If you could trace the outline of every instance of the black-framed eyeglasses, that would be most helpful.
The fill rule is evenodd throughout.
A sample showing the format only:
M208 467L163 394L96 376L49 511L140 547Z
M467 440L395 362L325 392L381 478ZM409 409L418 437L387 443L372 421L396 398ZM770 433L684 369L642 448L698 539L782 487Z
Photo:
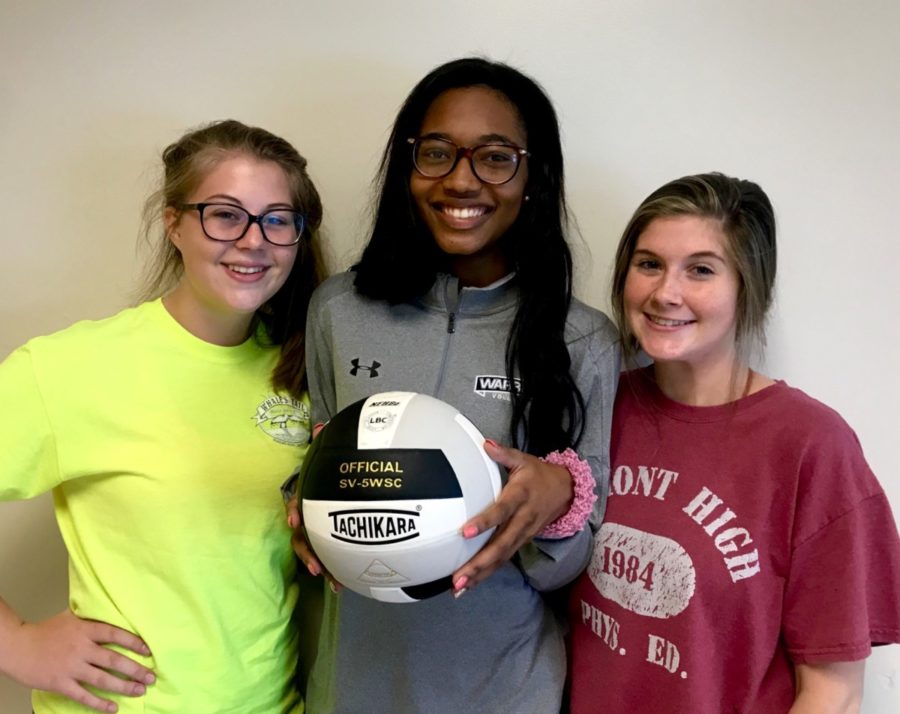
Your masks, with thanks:
M511 144L485 144L472 147L461 147L446 139L423 137L406 139L413 148L413 161L415 169L423 176L430 178L442 178L452 173L462 158L468 158L474 175L482 182L495 185L503 184L513 179L523 158L529 156L527 149Z
M306 219L303 213L290 209L272 209L256 216L238 205L226 203L187 203L180 206L180 210L197 209L204 234L210 239L221 242L235 242L244 237L251 225L255 223L259 225L263 238L269 243L280 246L289 246L297 244L301 239Z

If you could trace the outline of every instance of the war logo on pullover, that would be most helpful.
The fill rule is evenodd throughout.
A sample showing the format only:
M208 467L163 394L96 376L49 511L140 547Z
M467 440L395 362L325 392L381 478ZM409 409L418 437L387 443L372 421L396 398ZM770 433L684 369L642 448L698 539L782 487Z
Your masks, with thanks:
M368 378L374 378L379 376L378 369L383 365L374 359L370 365L360 364L360 358L355 358L350 361L351 367L349 374L353 376L363 376L359 373L368 373Z
M499 375L479 375L475 377L474 392L481 397L488 397L507 401L511 401L511 388L518 392L521 390L521 381L518 377L511 380L505 376Z
M276 395L271 395L258 405L254 419L257 426L275 441L282 444L296 446L305 444L309 442L309 434L310 415L308 406L298 400L288 396Z

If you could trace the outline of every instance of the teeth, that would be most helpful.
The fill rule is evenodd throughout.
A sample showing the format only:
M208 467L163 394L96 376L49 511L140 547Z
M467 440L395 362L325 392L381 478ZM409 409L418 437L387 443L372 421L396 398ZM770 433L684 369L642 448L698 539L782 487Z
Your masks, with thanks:
M229 265L229 269L235 272L243 274L253 274L262 272L264 268L260 266L251 267L235 265Z
M455 218L466 219L478 217L484 214L486 211L486 207L469 207L459 208L443 206L441 211Z
M648 316L649 319L656 324L663 326L671 327L680 326L688 324L693 321L689 320L677 320L667 319L655 316L649 315Z

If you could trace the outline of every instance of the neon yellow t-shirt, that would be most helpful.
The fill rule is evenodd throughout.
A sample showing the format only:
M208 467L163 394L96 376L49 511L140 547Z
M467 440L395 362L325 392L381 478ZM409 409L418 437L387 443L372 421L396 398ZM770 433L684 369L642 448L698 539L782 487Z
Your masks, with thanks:
M309 427L309 403L273 393L268 379L279 352L250 340L236 348L211 345L192 336L173 319L158 300L98 322L82 322L53 335L32 340L0 365L0 455L0 500L28 498L53 488L56 515L69 555L70 606L78 616L112 623L144 638L154 655L144 659L128 654L154 670L158 678L143 697L131 698L108 694L124 713L295 713L304 708L293 684L299 637L291 621L296 600L295 563L278 487L305 454ZM34 692L35 713L86 712L83 706L47 692Z

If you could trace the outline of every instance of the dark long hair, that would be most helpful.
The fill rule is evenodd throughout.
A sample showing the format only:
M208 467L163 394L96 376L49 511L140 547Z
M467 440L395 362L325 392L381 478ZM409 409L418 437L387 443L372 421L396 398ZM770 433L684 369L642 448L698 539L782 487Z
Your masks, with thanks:
M293 267L284 284L256 314L256 324L261 324L267 342L281 347L281 353L272 375L273 388L299 396L307 389L305 365L305 333L308 301L324 273L318 234L323 210L319 195L307 171L307 162L289 142L261 128L249 126L235 120L226 120L211 123L188 132L164 150L162 156L164 171L161 187L146 200L143 216L143 236L154 248L139 295L141 301L156 298L175 286L183 273L182 256L162 230L156 235L155 226L161 221L166 208L178 209L212 169L224 160L239 155L246 155L261 161L272 161L283 170L290 189L293 207L306 215L306 222Z
M372 233L356 270L355 286L361 294L393 303L405 302L424 294L432 285L445 259L419 214L409 188L413 154L406 139L417 136L432 101L447 90L482 85L503 94L517 110L524 129L529 153L526 192L528 198L502 242L509 261L518 276L519 302L506 347L506 371L521 378L521 389L512 392L513 412L510 428L511 443L536 455L576 445L583 429L584 401L570 373L571 360L563 337L572 295L572 259L565 235L569 219L564 194L563 162L558 121L550 99L535 81L508 65L479 58L464 58L436 67L416 85L400 109L382 158L377 183L378 196Z

